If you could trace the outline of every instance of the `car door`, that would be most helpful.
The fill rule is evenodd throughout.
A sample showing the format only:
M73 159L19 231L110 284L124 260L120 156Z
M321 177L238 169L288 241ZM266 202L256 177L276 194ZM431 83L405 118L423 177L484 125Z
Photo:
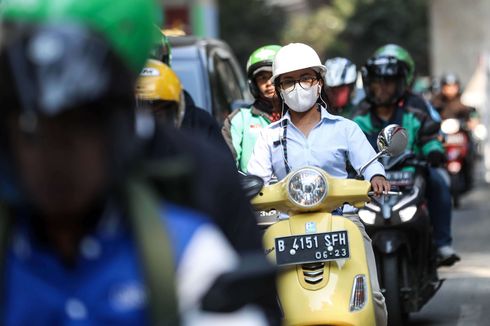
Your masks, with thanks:
M212 87L213 109L213 114L217 121L222 124L225 118L228 116L238 103L243 102L248 100L245 79L239 70L238 65L230 52L222 48L214 48L209 53L210 78Z

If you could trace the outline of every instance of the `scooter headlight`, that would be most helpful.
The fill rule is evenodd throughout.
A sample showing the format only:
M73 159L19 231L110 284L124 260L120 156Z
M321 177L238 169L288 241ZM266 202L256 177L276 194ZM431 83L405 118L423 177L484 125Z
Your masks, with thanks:
M406 222L412 219L416 212L417 212L417 207L414 205L410 205L412 206L409 206L400 210L399 213L400 218L402 222Z
M441 124L441 131L446 134L453 134L459 131L460 127L460 122L456 119L445 119Z
M374 224L375 222L376 217L376 213L372 211L365 209L360 209L358 212L358 214L361 220L366 224Z
M311 208L321 203L327 194L328 190L328 183L325 177L321 173L321 172L311 168L306 168L296 171L290 178L287 186L288 196L291 201L298 206L305 208Z

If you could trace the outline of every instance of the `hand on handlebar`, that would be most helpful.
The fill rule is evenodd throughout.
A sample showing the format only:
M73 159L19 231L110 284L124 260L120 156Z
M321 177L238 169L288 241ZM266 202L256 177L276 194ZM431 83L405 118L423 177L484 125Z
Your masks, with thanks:
M371 179L371 184L374 194L374 195L379 196L384 193L387 194L390 192L391 188L390 184L387 179L383 176L379 175L375 176Z

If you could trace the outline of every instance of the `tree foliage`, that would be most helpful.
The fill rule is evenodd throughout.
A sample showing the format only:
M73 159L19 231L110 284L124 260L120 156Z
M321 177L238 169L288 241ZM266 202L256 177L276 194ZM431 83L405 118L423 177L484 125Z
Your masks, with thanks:
M388 43L395 43L407 49L414 59L417 71L423 74L428 74L428 2L424 0L358 0L355 9L345 23L345 29L336 36L336 41L327 45L327 52L330 56L341 55L349 57L358 64L363 64L372 53L379 47Z
M280 9L266 5L265 0L219 0L220 20L220 36L231 45L243 66L249 54L258 47L267 44L286 44L292 42L303 42L315 47L323 62L327 57L343 56L351 59L360 67L378 47L388 43L394 43L406 48L414 58L417 71L423 74L428 73L428 0L338 0L310 1L314 8L308 13L289 13L288 18Z
M273 44L280 44L280 37L286 21L284 12L280 9L276 7L266 5L264 0L218 0L219 10L220 38L224 39L233 49L239 61L244 67L250 54L257 48L264 45Z
M338 35L347 28L347 21L354 11L355 7L355 1L336 0L330 2L309 13L297 14L292 15L288 25L286 27L282 36L282 43L285 44L293 42L300 42L308 44L314 48L318 53L321 59L326 59L327 53L330 48L335 48L341 53L345 53L348 48L346 44L337 41Z

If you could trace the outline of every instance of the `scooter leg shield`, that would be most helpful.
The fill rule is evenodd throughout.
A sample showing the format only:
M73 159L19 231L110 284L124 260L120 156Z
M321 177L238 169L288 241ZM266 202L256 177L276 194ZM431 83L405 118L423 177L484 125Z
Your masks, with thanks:
M281 266L279 270L278 283L278 289L281 306L284 313L286 325L317 325L321 324L362 325L375 325L374 308L371 283L363 236L358 227L351 221L346 218L325 213L298 214L275 224L268 228L264 235L264 244L267 256L272 262L276 263L275 238L306 234L307 226L316 225L315 233L320 233L346 230L348 235L349 251L349 259L293 265ZM357 298L364 296L360 305L353 309L355 283L358 289L363 287L364 291L356 292Z

